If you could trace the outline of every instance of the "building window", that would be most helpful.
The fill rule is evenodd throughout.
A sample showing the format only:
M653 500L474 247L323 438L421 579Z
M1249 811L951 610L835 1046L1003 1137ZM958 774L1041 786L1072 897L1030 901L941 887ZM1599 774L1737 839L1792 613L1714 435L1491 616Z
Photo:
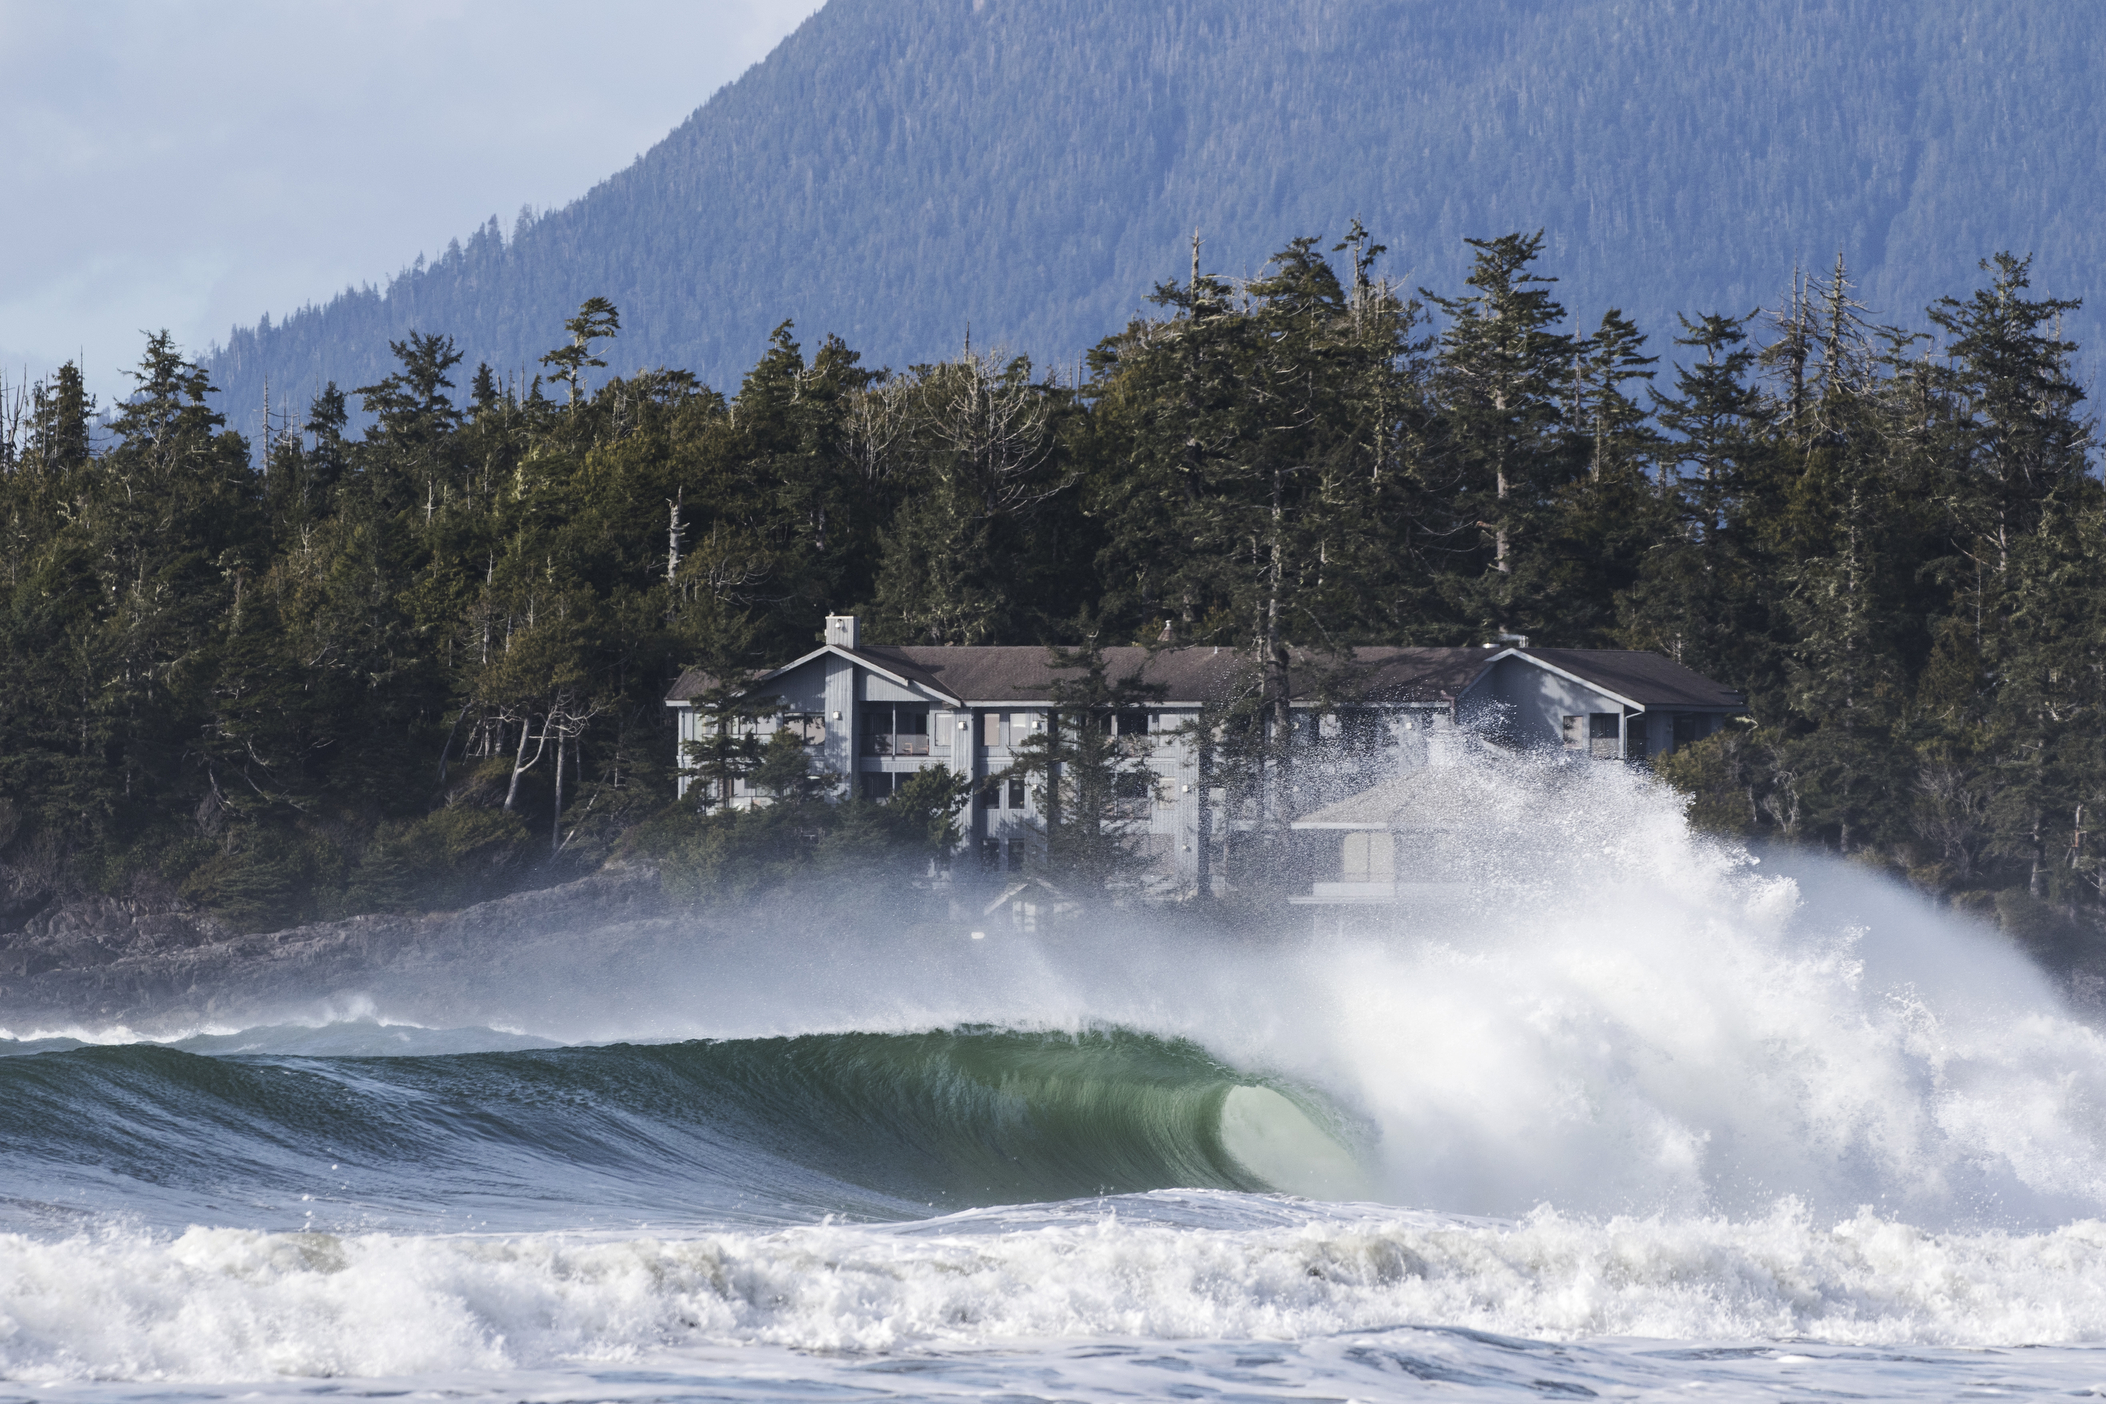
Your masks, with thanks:
M864 800L874 802L884 802L894 794L907 777L901 774L889 772L866 772L861 777L861 790Z
M1006 808L1019 811L1025 807L1025 782L1021 776L1010 776L1006 782Z
M1566 715L1561 718L1562 745L1569 750L1587 750L1586 716Z
M825 722L823 712L787 713L781 717L779 729L790 732L808 746L821 746L825 739Z
M1343 839L1341 878L1349 882L1391 882L1394 878L1394 835L1385 831L1350 832Z
M1596 713L1589 716L1590 756L1599 759L1620 759L1622 754L1621 714L1612 713Z
M1385 749L1390 743L1389 729L1383 713L1373 708L1351 708L1342 710L1335 714L1338 739L1343 750L1352 755L1366 755Z
M1677 749L1694 743L1703 736L1703 719L1699 714L1680 713L1673 716L1673 747Z
M925 704L868 706L863 709L862 722L864 734L862 752L868 756L925 756L929 754L929 707Z
M1009 714L987 712L982 714L982 744L988 748L1023 746L1034 732L1042 729L1042 723L1036 714L1027 712Z

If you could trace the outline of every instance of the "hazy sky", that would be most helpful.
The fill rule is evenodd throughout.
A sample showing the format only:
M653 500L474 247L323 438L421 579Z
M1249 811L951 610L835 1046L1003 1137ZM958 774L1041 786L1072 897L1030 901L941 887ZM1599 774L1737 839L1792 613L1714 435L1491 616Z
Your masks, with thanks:
M140 354L143 329L167 327L194 354L265 311L276 317L355 282L379 282L496 214L508 231L521 205L560 206L630 161L819 8L819 0L598 0L588 5L504 0L0 0L0 252L0 371L10 385L79 356L106 404Z

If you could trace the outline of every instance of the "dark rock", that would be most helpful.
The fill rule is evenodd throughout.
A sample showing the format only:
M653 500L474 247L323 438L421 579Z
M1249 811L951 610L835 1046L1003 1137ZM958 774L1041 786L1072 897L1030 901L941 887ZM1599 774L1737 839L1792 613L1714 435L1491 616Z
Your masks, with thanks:
M25 924L44 910L51 902L53 895L49 890L33 890L0 895L0 935L20 931Z
M667 938L673 926L660 906L656 873L646 869L612 869L560 886L517 894L446 913L364 915L263 934L233 935L195 913L149 912L109 899L61 904L38 917L0 953L0 1030L121 1023L141 1033L292 1016L286 1012L385 997L393 1010L488 1005L483 992L501 985L516 992L530 951L540 962L536 999L559 1000L582 938L627 950ZM586 964L602 954L587 947Z

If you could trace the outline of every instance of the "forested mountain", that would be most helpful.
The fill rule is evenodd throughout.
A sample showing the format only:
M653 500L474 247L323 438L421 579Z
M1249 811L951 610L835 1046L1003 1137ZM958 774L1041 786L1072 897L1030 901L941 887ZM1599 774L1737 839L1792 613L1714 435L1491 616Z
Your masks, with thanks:
M389 283L237 333L208 362L233 427L256 435L267 373L281 403L386 373L386 343L412 330L443 331L503 373L531 372L552 328L587 296L609 296L625 316L618 370L680 365L727 389L786 318L810 338L837 332L875 363L901 366L954 353L967 338L1064 363L1126 318L1156 280L1181 271L1196 227L1212 270L1250 276L1289 231L1341 230L1356 215L1387 245L1398 284L1455 287L1468 265L1464 237L1543 227L1564 302L1589 323L1614 304L1659 336L1678 312L1738 315L1781 299L1795 265L1820 271L1842 252L1878 320L1911 321L1935 295L1965 282L1982 250L2033 251L2036 284L2093 303L2106 234L2096 94L2106 82L2106 9L2078 1L1743 0L1734 4L1585 0L832 0L762 63L712 98L656 148L573 204L502 230L495 221ZM2090 343L2090 314L2076 314L2069 333Z

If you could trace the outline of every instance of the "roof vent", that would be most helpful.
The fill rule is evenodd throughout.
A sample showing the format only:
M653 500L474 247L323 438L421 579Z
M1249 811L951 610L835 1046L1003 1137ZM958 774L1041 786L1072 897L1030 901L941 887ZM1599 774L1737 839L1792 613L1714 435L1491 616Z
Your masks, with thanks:
M853 650L859 646L859 618L853 615L837 616L827 616L825 640L828 645L838 646Z
M1496 636L1497 642L1503 644L1510 644L1516 647L1526 649L1529 645L1528 635L1512 633L1502 633Z

